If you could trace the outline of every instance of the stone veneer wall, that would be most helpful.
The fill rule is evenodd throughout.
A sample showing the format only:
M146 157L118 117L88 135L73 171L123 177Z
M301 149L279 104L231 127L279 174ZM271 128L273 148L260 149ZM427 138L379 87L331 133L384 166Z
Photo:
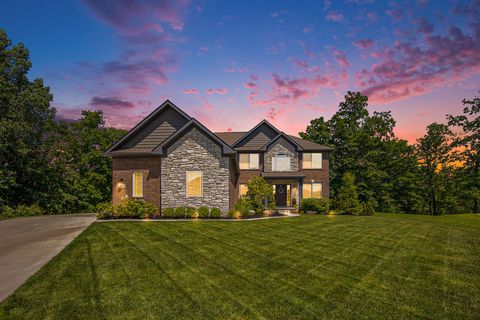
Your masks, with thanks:
M272 172L272 158L279 152L287 154L291 160L291 171L299 171L299 163L298 154L295 150L295 148L292 144L282 137L275 141L274 143L270 148L264 155L264 172Z
M230 164L229 157L222 156L222 152L221 147L196 128L193 128L167 149L167 155L161 160L161 181L162 209L169 207L188 206L198 207L203 205L210 208L214 207L218 207L223 213L227 213L229 209L229 192ZM203 171L203 195L200 197L186 197L186 171Z

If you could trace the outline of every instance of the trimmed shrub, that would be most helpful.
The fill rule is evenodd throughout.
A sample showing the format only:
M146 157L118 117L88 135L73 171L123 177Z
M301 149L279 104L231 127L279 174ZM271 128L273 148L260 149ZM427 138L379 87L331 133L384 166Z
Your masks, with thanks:
M232 210L228 212L229 217L230 217L234 219L239 219L241 217L241 213L237 210Z
M197 210L193 207L187 207L186 210L186 217L191 218L197 218L198 216Z
M208 218L210 213L208 207L204 206L200 206L198 209L199 217L202 218Z
M44 213L43 209L39 206L35 204L30 206L24 205L20 205L15 208L15 209L9 206L5 206L3 207L1 212L0 213L0 218L22 217L29 216L38 216L44 214Z
M137 218L144 219L154 215L157 211L157 207L150 203L143 200L130 199L126 199L119 204L114 207L113 213L115 217L122 218Z
M368 202L361 203L362 210L361 211L360 215L369 216L374 214L374 209L372 203L368 201Z
M171 207L168 207L163 210L162 215L167 218L174 218L175 216L175 209Z
M184 207L178 207L176 208L175 209L175 218L184 218L186 214L186 208Z
M8 206L4 206L2 209L2 211L0 213L0 218L7 218L14 217L15 215L15 211L12 207Z
M15 216L20 216L18 217L25 216L35 216L42 215L43 213L43 209L38 206L39 205L34 204L29 206L23 205L19 205L15 210Z
M220 218L221 216L221 210L218 208L215 207L211 209L210 213L210 217L213 218Z
M97 204L96 208L97 216L98 219L107 219L112 218L115 216L114 211L114 206L109 202L104 202L106 203L101 203Z
M234 207L234 211L238 211L239 212L241 217L248 217L253 215L255 213L253 212L252 214L252 207L249 200L245 198L240 198L236 203Z
M327 199L321 198L304 198L306 199L302 199L301 205L301 209L305 212L312 211L323 214L327 213L329 209L329 202Z
M113 205L110 203L101 203L96 206L97 218L101 219L116 218L137 218L144 219L154 215L157 213L157 207L153 204L143 200L131 199L124 199L121 203L117 205Z

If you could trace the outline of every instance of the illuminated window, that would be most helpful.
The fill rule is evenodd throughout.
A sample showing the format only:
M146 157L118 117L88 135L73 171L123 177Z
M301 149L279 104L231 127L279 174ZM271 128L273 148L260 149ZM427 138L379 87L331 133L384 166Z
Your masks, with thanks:
M304 153L303 156L303 163L302 167L305 169L321 169L322 167L322 153Z
M278 153L275 157L272 157L272 171L290 171L291 169L291 158L286 154L282 153Z
M186 178L187 184L186 193L187 197L203 196L202 195L203 188L202 183L202 172L200 171L187 171L186 174Z
M252 154L243 153L245 154L239 154L239 157L240 169L244 170L253 169L259 169L259 154L255 153L250 153Z
M138 198L142 198L143 196L143 172L141 171L134 171L132 177L132 196Z
M321 198L322 196L322 183L304 183L303 186L303 198Z
M248 191L248 185L246 184L239 184L239 197L241 198L245 197Z

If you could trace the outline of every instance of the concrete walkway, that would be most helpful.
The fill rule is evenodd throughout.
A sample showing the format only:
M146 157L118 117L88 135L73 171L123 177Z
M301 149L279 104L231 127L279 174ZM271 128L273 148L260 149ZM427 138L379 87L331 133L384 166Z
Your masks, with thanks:
M73 214L71 215L57 215L19 218L4 220L0 221L0 302L12 293L32 275L57 254L96 219L95 214Z

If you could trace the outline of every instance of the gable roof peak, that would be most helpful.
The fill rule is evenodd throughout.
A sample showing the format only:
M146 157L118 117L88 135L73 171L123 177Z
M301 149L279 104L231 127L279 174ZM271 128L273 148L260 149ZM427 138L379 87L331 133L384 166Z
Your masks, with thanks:
M174 104L174 103L167 99L159 106L140 122L131 129L120 139L111 146L104 154L107 155L122 145L124 142L142 129L166 109L171 108L188 121L192 118L186 113Z
M279 130L269 122L265 119L264 119L261 121L251 129L248 131L243 135L236 141L232 144L232 147L234 147L242 141L247 137L253 132L257 129L263 125L267 125L268 126L274 131L278 134L279 134L282 132Z

